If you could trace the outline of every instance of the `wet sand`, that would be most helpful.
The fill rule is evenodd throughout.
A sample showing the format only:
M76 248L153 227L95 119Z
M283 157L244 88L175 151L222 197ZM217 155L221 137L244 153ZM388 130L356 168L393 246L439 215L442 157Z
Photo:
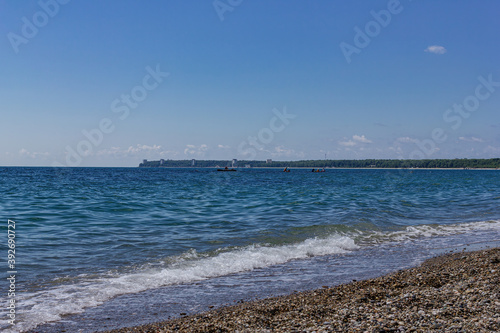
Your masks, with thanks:
M500 248L450 254L430 259L417 267L400 271L378 278L362 281L357 281L333 287L325 287L321 289L230 306L195 315L183 317L165 322L108 331L113 333L124 332L439 332L500 332Z

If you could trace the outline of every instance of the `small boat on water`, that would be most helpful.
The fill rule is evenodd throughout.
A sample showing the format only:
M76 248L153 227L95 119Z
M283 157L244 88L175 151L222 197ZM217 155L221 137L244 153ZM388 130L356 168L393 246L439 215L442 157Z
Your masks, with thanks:
M237 171L237 170L233 168L229 169L230 168L226 167L223 169L217 169L217 171Z

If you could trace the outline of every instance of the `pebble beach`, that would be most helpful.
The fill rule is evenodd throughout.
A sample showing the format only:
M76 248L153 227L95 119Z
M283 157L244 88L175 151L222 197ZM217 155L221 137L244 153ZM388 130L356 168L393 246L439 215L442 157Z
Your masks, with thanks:
M125 328L109 331L109 333L140 332L439 332L500 332L500 247L472 252L451 253L427 260L418 267L398 271L382 277L330 287L278 297L243 303L173 320L130 328Z

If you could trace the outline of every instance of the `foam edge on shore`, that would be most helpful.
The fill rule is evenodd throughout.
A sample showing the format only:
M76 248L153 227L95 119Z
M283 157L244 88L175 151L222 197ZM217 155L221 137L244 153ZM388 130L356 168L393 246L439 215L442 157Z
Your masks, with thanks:
M453 332L470 331L479 332L500 331L500 247L472 252L451 253L427 260L418 267L399 271L377 278L309 291L244 303L167 321L130 328L114 329L108 333L139 332L268 332L315 331L319 332L342 331L398 332L445 331Z

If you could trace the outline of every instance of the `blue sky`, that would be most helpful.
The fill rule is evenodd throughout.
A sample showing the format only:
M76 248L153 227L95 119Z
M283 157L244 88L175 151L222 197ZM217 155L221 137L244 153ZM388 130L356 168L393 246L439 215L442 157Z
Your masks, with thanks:
M69 166L136 166L144 159L266 159L283 160L328 159L401 158L500 158L500 34L500 2L408 0L372 1L221 0L211 1L108 1L49 0L33 1L0 0L0 98L1 116L0 165Z

